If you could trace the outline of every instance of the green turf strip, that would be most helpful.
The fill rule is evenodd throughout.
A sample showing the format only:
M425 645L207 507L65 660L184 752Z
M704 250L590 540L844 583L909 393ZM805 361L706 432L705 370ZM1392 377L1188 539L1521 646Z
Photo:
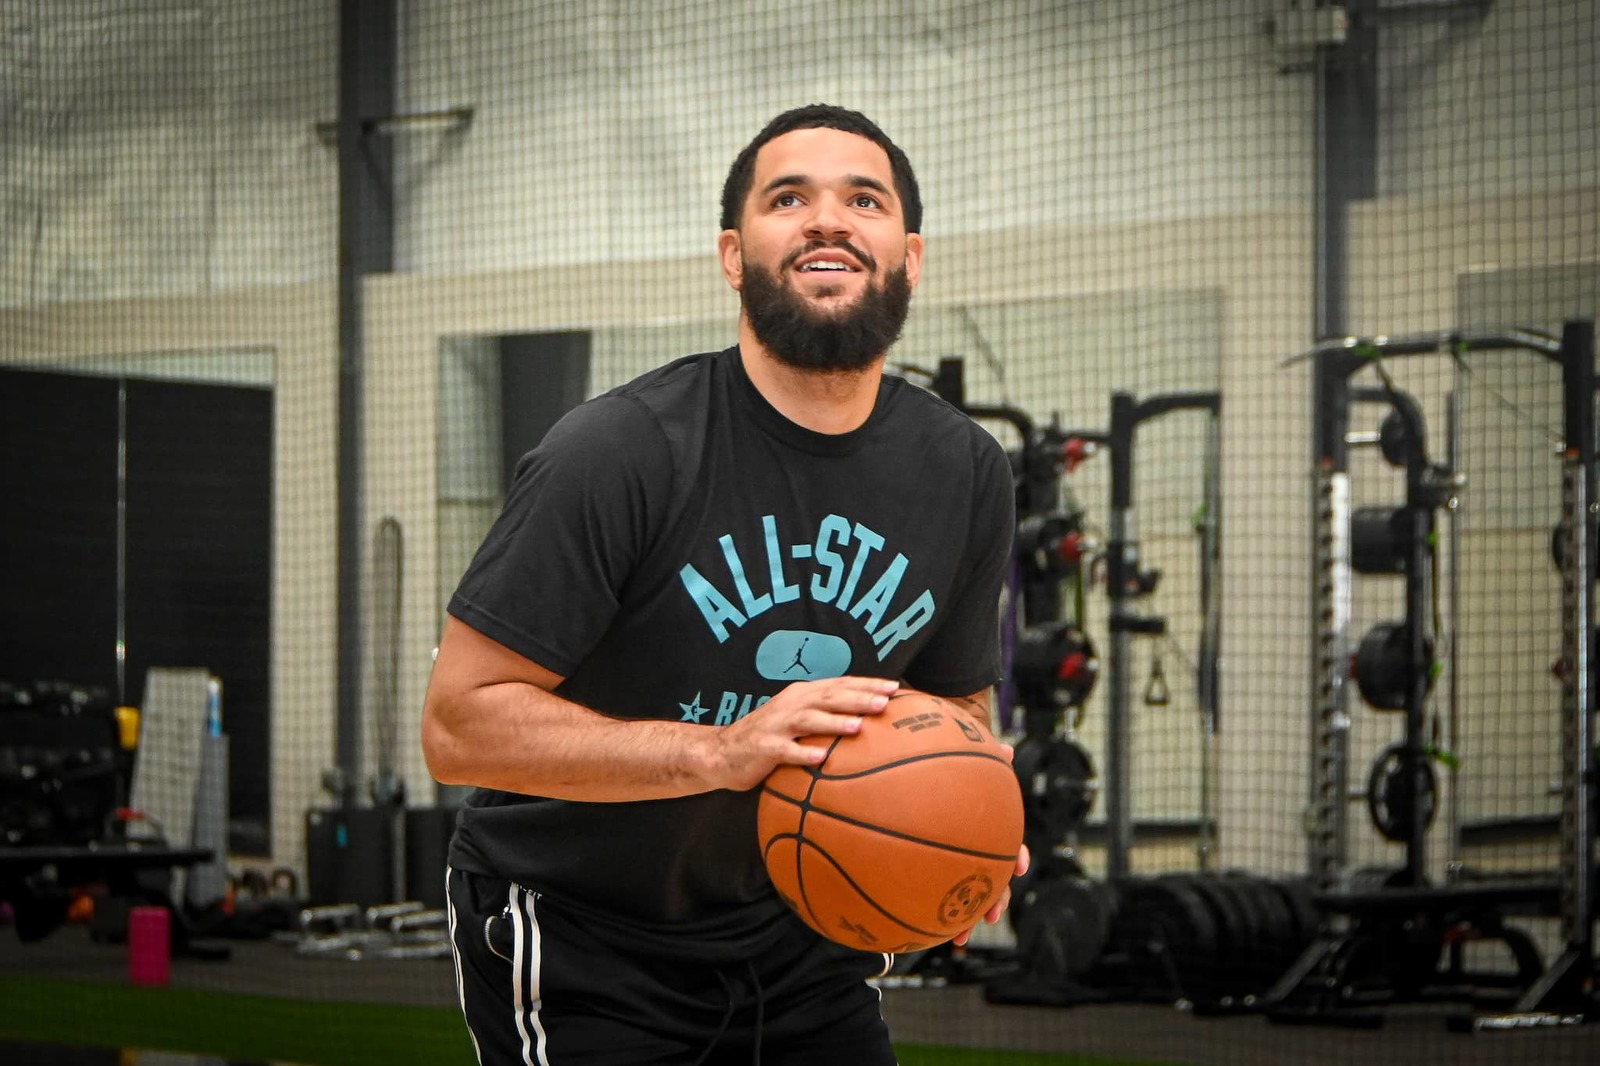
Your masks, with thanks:
M383 1062L476 1066L471 1044L457 1012L449 1009L283 999L173 988L149 988L100 983L25 980L9 977L0 978L0 1036L36 1042L176 1051L246 1061L286 1062L312 1066L374 1066Z
M288 999L173 988L148 988L117 984L39 980L0 976L0 1038L38 1043L173 1051L244 1061L291 1063L308 1066L477 1066L474 1053L458 1012L454 1009ZM896 1049L902 1066L1154 1066L1130 1060L999 1050L899 1044Z

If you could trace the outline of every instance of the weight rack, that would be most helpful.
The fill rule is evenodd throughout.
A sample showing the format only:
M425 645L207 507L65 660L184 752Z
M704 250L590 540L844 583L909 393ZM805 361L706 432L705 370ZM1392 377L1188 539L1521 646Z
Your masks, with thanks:
M1419 998L1431 983L1459 981L1464 975L1437 969L1449 931L1470 923L1483 937L1504 939L1518 961L1517 985L1522 991L1509 1013L1456 1019L1452 1025L1480 1030L1532 1024L1566 1024L1600 1018L1595 989L1594 892L1595 699L1591 641L1595 617L1595 574L1590 571L1595 527L1594 322L1565 322L1560 339L1529 330L1327 341L1300 358L1313 359L1313 638L1308 865L1323 915L1320 934L1266 996L1265 1005L1275 1021L1381 1025L1381 1016L1351 1010L1352 1006ZM1561 366L1563 400L1562 521L1570 532L1561 558L1563 671L1562 687L1561 858L1554 882L1427 885L1421 875L1420 803L1412 803L1406 872L1395 884L1343 887L1347 867L1348 717L1346 684L1349 667L1352 572L1348 431L1351 402L1371 395L1353 387L1350 380L1359 370L1386 359L1425 354L1461 355L1488 350L1524 351L1549 359ZM1564 953L1541 972L1526 943L1502 924L1507 912L1559 914Z

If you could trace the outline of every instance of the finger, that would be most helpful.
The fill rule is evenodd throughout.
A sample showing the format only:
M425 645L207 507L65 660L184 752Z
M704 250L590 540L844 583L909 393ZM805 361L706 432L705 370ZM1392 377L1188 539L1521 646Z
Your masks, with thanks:
M792 710L816 709L843 714L860 714L875 713L883 709L898 688L898 682L892 679L853 677L842 677L813 682L800 682L787 687L773 700Z
M997 923L1008 908L1011 894L1008 887L1002 894L1000 900L985 914L985 922L992 925Z
M845 675L838 677L821 679L798 684L825 692L855 690L886 694L892 694L899 690L900 684L897 679L855 675Z
M1022 844L1017 859L1016 876L1020 877L1026 874L1031 865L1031 853L1026 844Z
M890 699L898 691L899 683L893 679L848 677L838 679L819 694L819 699L828 709L846 713L875 713L886 707Z

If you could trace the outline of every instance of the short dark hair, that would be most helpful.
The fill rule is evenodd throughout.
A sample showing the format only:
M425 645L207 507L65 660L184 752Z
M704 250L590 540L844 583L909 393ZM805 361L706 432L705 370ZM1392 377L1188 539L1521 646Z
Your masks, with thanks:
M721 205L721 228L725 230L738 228L744 202L750 192L754 179L755 159L761 147L779 136L799 129L831 128L862 136L884 149L889 159L896 192L901 201L906 232L920 232L922 221L922 205L917 181L907 156L874 122L858 112L828 104L808 104L785 112L772 119L738 155L730 168L723 187Z

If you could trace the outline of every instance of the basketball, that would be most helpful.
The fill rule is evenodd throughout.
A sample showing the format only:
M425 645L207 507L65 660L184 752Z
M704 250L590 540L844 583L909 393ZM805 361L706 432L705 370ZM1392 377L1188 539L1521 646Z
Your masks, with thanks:
M1004 746L951 701L903 688L880 714L863 716L860 732L850 736L805 738L802 742L828 748L826 760L817 767L781 765L763 783L758 805L758 834L766 867L781 896L809 926L828 938L856 949L897 954L927 949L971 928L1000 899L1013 874L1023 835L1023 799Z

